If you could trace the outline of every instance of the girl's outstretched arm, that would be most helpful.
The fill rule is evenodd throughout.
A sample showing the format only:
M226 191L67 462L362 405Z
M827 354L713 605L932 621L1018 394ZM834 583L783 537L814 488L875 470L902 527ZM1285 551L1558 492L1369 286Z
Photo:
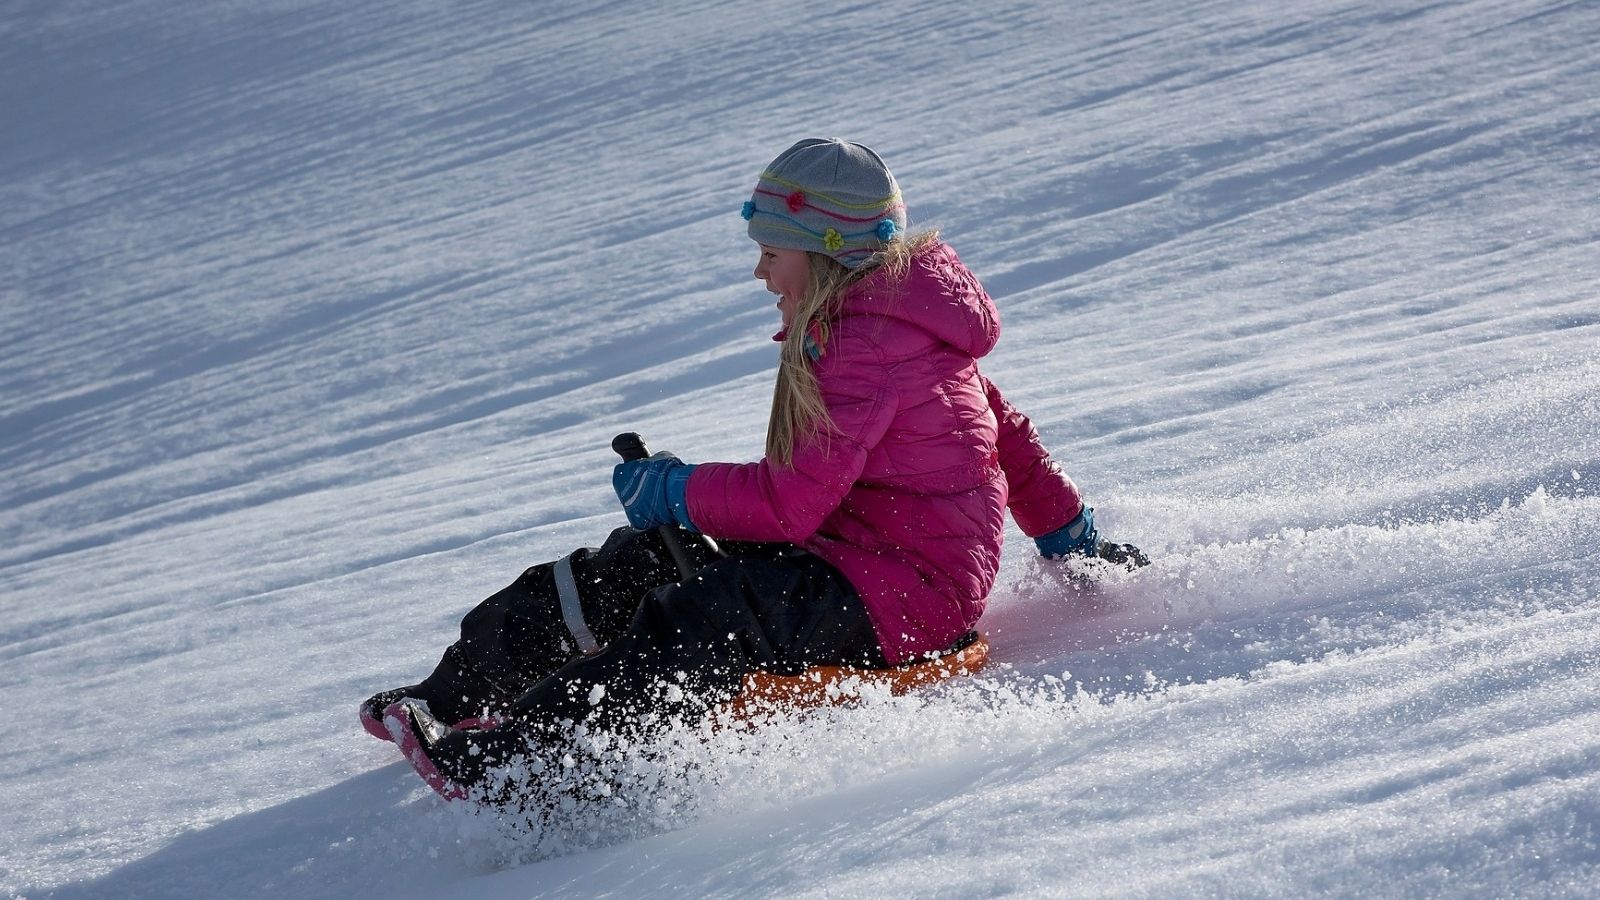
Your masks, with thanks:
M1073 521L1083 509L1083 502L1077 487L1045 449L1031 420L1008 402L992 382L980 376L999 427L997 446L1000 464L1008 482L1008 509L1020 529L1030 537L1038 537L1054 531Z

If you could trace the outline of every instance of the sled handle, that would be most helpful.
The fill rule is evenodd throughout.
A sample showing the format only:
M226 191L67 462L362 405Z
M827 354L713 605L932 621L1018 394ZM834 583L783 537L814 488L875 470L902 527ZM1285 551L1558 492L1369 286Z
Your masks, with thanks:
M616 435L612 440L611 447L624 461L630 461L648 458L649 452L641 436L633 432L627 432Z
M657 530L678 569L681 579L686 580L697 570L680 543L678 529L671 525L662 525ZM642 437L633 431L616 435L611 442L612 449L625 461L641 460L649 457L650 453ZM720 554L720 550L710 538L702 536L713 551Z

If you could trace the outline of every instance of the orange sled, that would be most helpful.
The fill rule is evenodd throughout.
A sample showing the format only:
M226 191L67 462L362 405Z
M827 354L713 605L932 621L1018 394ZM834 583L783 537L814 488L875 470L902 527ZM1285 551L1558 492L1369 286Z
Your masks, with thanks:
M822 666L811 668L798 675L788 676L762 672L746 675L739 695L723 705L722 709L737 719L748 719L754 714L778 709L809 708L840 702L854 695L853 689L840 690L841 683L854 679L861 685L885 686L896 696L954 677L974 674L987 663L989 646L985 636L975 631L969 633L949 651L939 657L890 668L875 669L844 666Z

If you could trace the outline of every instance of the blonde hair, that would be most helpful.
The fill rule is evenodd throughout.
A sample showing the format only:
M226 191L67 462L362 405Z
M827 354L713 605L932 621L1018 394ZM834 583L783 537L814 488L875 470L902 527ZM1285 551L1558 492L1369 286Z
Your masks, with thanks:
M826 408L807 347L808 338L814 330L816 350L825 352L831 322L836 318L848 288L872 274L883 270L887 285L898 285L909 269L911 259L938 239L938 231L930 230L893 240L855 267L849 269L828 255L807 251L808 283L783 342L767 433L766 458L787 468L792 465L795 444L802 438L820 433L825 439L835 428Z

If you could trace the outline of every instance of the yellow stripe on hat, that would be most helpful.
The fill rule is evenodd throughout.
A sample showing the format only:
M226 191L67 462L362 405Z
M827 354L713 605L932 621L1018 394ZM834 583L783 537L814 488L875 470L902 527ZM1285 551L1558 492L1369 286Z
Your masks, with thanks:
M777 176L769 171L761 174L760 179L777 183L783 186L804 192L807 196L820 198L831 204L848 209L867 210L881 209L898 201L901 195L898 189L887 197L880 201L863 203L851 203Z

